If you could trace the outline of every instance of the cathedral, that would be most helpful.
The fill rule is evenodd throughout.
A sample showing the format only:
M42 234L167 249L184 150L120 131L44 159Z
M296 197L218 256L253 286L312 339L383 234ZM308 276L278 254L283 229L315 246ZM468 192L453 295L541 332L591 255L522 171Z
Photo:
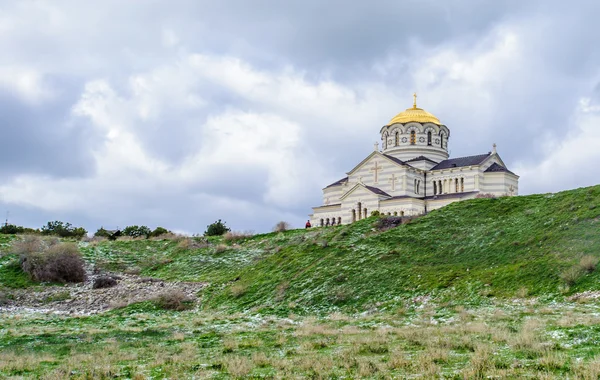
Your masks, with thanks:
M367 217L374 211L387 215L419 215L444 206L452 202L483 196L513 196L518 194L518 176L507 168L497 152L495 143L491 152L467 157L449 158L448 149L450 130L435 116L417 106L415 93L413 106L398 114L380 130L382 144L380 151L378 142L374 144L374 151L348 172L347 176L323 188L323 205L314 208L309 220L313 226L348 224Z

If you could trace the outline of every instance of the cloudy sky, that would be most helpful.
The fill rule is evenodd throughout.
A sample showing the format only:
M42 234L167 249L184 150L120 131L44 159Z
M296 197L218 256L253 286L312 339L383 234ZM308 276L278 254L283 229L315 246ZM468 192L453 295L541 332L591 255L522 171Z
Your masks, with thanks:
M191 1L55 0L50 1L0 0L0 209L15 224L37 227L56 219L83 226L92 232L101 226L112 228L133 224L159 225L178 231L202 233L210 222L220 218L235 230L268 231L280 219L301 227L312 207L320 203L322 187L338 179L372 150L381 126L412 103L412 92L419 93L419 105L439 117L451 129L450 148L454 157L488 152L494 142L507 166L520 175L520 194L556 191L600 183L600 96L599 1L489 1L471 0L279 1L253 0Z

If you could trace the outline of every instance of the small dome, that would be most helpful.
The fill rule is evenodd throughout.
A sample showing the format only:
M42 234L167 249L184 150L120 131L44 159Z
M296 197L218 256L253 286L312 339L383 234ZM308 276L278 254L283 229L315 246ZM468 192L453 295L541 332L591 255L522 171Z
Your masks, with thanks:
M433 123L438 125L442 125L439 119L430 113L416 106L416 94L414 94L414 103L412 108L409 108L395 116L388 125L391 125L396 123L400 123L404 124L410 122L429 123Z

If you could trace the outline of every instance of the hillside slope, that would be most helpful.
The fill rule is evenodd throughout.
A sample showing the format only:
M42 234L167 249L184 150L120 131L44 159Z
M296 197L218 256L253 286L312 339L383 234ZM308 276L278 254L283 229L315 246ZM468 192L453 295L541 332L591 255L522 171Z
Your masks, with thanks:
M352 225L257 235L217 249L220 239L211 240L211 245L187 248L173 241L129 241L107 242L83 248L86 259L103 268L115 271L141 270L142 274L168 280L205 281L211 283L202 294L204 308L233 310L257 310L280 313L297 312L326 312L337 309L359 311L374 308L383 310L401 307L405 300L423 296L434 296L443 301L482 302L491 296L506 297L529 294L548 297L588 290L600 289L600 275L595 271L588 273L579 270L579 260L586 255L600 257L600 185L558 193L494 199L478 199L453 204L383 233L374 227L378 218L372 217ZM566 283L560 276L572 268L579 272Z

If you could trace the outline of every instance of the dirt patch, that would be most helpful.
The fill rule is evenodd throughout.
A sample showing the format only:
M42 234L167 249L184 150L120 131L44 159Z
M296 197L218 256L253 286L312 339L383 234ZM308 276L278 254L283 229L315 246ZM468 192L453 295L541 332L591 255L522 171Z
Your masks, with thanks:
M80 315L88 315L100 313L118 307L122 307L132 303L139 302L152 299L168 290L177 290L183 292L189 299L196 300L198 291L205 287L208 283L190 282L168 282L157 279L151 279L130 274L111 274L107 273L93 274L88 273L87 279L84 283L13 290L9 292L11 296L0 307L0 313L35 312ZM97 277L111 276L118 282L114 287L94 289L93 285Z

